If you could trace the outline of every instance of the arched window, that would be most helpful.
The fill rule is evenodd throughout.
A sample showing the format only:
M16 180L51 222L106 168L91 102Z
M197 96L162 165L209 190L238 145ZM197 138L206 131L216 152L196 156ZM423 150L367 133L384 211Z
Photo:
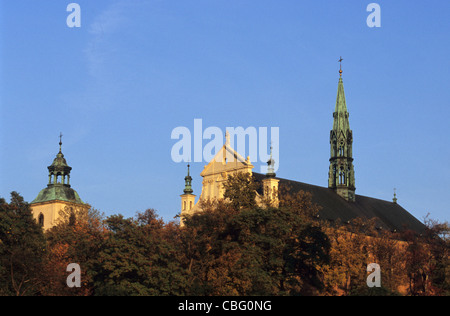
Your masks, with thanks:
M42 228L44 225L44 216L41 212L40 215L38 217L38 223Z
M183 209L186 210L186 201L184 201L184 205Z
M76 222L76 216L73 210L72 209L69 217L69 226L75 226Z
M344 144L342 143L341 142L339 149L339 156L342 156L340 157L344 156L345 148Z
M339 183L340 185L344 183L345 179L345 175L344 174L343 169L341 166L339 173Z
M189 210L193 209L192 208L192 201L190 201L190 206Z

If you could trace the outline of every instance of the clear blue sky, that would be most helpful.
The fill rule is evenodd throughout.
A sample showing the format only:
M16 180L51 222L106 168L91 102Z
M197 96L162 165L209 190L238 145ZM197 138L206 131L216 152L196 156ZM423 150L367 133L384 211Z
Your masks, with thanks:
M388 200L393 198L393 187L397 188L399 203L420 220L430 211L432 218L448 222L450 198L450 1L385 1L354 0L350 1L182 0L108 0L50 1L0 0L0 196L8 199L11 191L19 191L30 203L47 184L48 168L58 151L59 133L63 132L63 152L72 170L71 184L83 200L108 215L119 213L129 217L148 208L155 208L165 220L171 220L179 211L187 164L172 162L170 149L177 141L171 139L171 131L180 125L193 129L194 119L203 119L203 127L280 127L280 164L277 176L326 187L329 162L329 136L337 92L339 56L343 56L344 83L353 136L357 194ZM366 7L371 1L381 5L381 28L368 28ZM68 28L66 7L72 1L81 6L81 28ZM203 162L192 164L194 193L200 196Z

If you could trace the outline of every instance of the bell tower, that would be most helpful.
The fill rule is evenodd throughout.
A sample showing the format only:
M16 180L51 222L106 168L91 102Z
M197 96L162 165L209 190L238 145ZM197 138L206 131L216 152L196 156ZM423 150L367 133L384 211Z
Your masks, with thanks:
M190 165L188 164L187 176L185 178L185 189L183 190L184 194L182 195L181 196L181 204L180 225L181 227L184 226L183 218L184 216L182 215L190 214L195 205L195 201L196 195L193 194L192 183L192 178L190 175Z
M342 76L342 65L339 72L340 74L335 110L333 114L333 128L330 133L330 165L328 177L328 186L344 199L350 202L355 202L355 176L352 153L353 136L349 121L349 114L347 109ZM339 61L342 64L343 59L341 57Z
M270 158L267 162L268 167L267 172L265 177L262 181L263 185L263 192L264 196L270 204L270 205L274 207L278 207L279 205L278 191L279 185L279 181L276 177L276 174L274 170L275 161L272 157L272 145L271 147Z
M45 230L49 229L58 224L58 221L60 217L60 212L66 208L69 208L74 211L81 210L88 210L91 206L83 202L76 191L70 187L70 173L72 169L67 163L62 152L62 134L60 134L59 151L51 165L47 167L49 174L47 187L40 191L36 199L31 202L30 205L34 217L43 228Z

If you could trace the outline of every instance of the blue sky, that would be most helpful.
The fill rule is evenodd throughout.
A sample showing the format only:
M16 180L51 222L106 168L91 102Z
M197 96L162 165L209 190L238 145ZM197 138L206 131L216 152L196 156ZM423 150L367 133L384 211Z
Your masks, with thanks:
M280 127L280 163L277 176L327 187L330 132L339 76L339 56L343 56L344 84L354 141L353 148L357 194L388 200L393 198L393 187L397 188L399 203L420 220L429 212L432 218L448 222L450 199L450 39L450 1L377 1L381 8L381 28L370 28L366 25L368 0L337 1L195 0L188 1L148 0L117 0L75 1L81 6L81 28L69 28L66 24L68 1L0 0L0 196L8 198L11 191L19 191L30 203L47 184L47 169L58 152L59 132L63 133L63 152L72 170L71 184L83 200L108 215L119 213L129 217L148 208L155 208L165 220L171 220L179 211L187 164L172 162L170 149L177 141L171 139L171 130L182 125L193 130L195 119L202 119L203 127ZM192 163L194 194L200 195L203 163Z

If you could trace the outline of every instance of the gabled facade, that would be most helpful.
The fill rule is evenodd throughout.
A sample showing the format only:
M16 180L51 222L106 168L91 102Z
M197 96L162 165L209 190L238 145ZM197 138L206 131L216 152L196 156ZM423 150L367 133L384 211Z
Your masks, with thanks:
M179 225L183 226L183 219L185 215L190 215L201 210L199 200L219 200L224 198L224 192L223 185L227 180L230 175L235 175L238 173L248 173L252 176L252 171L254 167L250 161L250 157L244 158L232 148L230 144L229 134L227 131L225 143L216 155L204 168L200 175L203 177L202 187L202 191L198 201L195 204L195 197L192 193L191 183L192 179L189 173L189 165L188 168L188 174L185 180L185 188L184 193L181 197L182 206L180 216L181 220ZM261 203L263 195L270 198L276 205L278 199L277 194L279 181L275 178L275 174L272 167L268 169L273 171L267 177L264 181L265 187L265 194L261 194L257 193L257 202ZM268 162L273 163L273 158Z

